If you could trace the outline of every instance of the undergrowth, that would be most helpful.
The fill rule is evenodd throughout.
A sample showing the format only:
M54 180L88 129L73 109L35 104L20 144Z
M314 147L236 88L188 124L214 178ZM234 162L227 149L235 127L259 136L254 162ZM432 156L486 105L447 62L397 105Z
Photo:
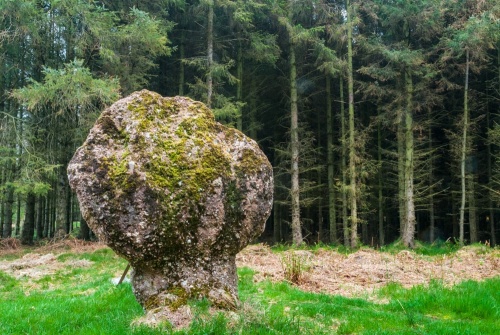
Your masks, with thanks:
M64 269L35 280L22 277L17 279L4 272L0 272L0 334L161 334L285 334L290 335L327 334L497 334L500 327L500 277L489 279L482 282L467 281L453 287L445 287L438 279L427 285L406 289L397 284L390 284L381 289L375 302L362 299L303 292L288 283L254 282L254 271L248 268L239 269L239 291L243 306L235 313L209 313L208 301L192 302L195 318L189 329L175 332L165 325L158 328L137 327L131 326L133 320L143 315L143 310L136 301L129 284L113 285L111 279L119 275L125 266L125 262L108 249L101 249L96 251L76 254L67 252L58 256L58 262L85 260L92 262L91 266L80 268Z

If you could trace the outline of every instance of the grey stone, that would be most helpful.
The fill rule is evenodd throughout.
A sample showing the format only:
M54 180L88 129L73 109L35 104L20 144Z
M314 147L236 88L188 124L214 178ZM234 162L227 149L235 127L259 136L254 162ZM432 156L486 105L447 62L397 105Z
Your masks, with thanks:
M76 152L68 167L70 184L77 194L83 216L95 233L117 253L129 261L132 266L132 286L137 299L146 310L164 306L174 312L188 300L205 297L218 307L229 309L238 306L235 254L262 233L272 205L273 191L272 167L256 143L240 132L217 123L211 111L203 104L184 97L169 98L144 90L120 100L104 111L96 122L85 142Z

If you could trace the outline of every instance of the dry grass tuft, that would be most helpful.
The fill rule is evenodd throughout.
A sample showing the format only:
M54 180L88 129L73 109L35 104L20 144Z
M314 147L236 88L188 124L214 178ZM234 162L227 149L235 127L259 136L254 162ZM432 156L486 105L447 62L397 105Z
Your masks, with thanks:
M18 250L21 246L20 240L19 240L15 238L7 238L3 239L0 239L0 252L5 252L14 251Z

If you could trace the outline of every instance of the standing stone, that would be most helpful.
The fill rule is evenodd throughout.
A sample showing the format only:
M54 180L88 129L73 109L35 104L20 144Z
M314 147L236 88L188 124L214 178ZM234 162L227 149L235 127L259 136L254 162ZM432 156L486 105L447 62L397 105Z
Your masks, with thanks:
M78 197L83 216L95 233L117 253L128 260L133 267L132 286L137 299L146 310L166 306L173 314L189 299L206 297L215 306L226 309L236 307L238 303L235 255L250 242L262 233L271 209L273 194L272 166L255 142L240 132L217 123L211 111L203 104L184 97L167 98L143 89L117 102L103 112L90 132L83 146L78 149L68 167L69 180Z

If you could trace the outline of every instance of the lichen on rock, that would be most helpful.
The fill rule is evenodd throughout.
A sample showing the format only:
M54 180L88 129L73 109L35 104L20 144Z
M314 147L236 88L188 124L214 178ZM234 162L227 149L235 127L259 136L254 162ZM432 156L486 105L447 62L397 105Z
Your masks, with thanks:
M203 104L184 97L167 98L144 89L120 100L104 111L96 122L82 147L78 149L68 167L69 180L79 199L82 214L96 234L114 250L129 261L133 268L132 283L135 296L146 310L165 306L175 311L190 299L204 297L220 308L234 308L238 305L235 256L244 246L261 234L271 209L273 193L272 167L256 143L240 132L217 123L211 111Z

